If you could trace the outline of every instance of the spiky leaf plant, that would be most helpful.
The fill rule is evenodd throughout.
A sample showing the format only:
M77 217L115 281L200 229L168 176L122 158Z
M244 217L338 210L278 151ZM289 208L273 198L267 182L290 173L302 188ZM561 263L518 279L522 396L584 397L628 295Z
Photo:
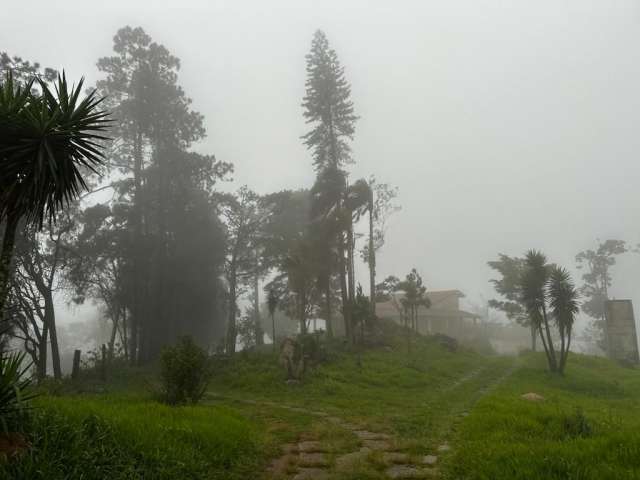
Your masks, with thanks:
M29 390L32 381L28 375L28 370L32 364L25 362L25 353L0 353L0 431L6 433L18 429L22 420L29 407L29 401L35 397L35 394Z

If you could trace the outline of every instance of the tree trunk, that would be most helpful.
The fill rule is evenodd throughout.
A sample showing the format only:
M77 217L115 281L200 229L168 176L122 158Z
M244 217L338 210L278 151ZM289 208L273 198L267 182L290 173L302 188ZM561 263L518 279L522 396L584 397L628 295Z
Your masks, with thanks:
M80 361L81 351L76 349L74 353L71 376L72 380L77 380L79 376L80 370Z
M545 340L544 334L542 328L542 321L538 326L538 330L542 343L545 353L549 366L550 366L552 362L547 344Z
M371 201L369 208L369 257L368 261L369 265L370 283L370 299L372 316L375 317L376 313L375 288L376 261L374 247L374 241L373 236L374 232L373 219L373 205Z
M338 257L339 271L341 295L343 320L344 320L345 332L346 339L351 343L351 321L349 301L347 285L346 267L345 262L344 240L340 234L338 249Z
M571 329L569 329L567 333L567 341L566 348L560 368L560 373L564 374L564 372L568 356L570 351L571 337Z
M259 278L257 274L254 277L254 313L255 317L254 320L254 324L256 340L256 345L260 346L264 345L264 335L261 324L260 306L259 297Z
M275 321L275 317L274 313L271 313L272 331L272 335L273 351L276 352L276 338Z
M131 360L129 357L128 344L128 337L127 339L128 334L127 329L128 331L127 314L126 307L122 307L122 312L121 337L121 339L124 351L124 356L127 361Z
M348 291L348 302L350 314L350 327L351 343L355 345L356 339L356 332L354 331L353 320L351 313L351 306L354 305L355 289L355 284L353 250L354 246L353 233L353 226L350 212L349 214L349 225L347 233L347 269Z
M355 242L354 238L353 225L352 218L349 222L348 237L348 277L349 295L349 299L352 305L353 305L355 298L355 277L354 254Z
M155 339L153 348L150 354L150 360L157 358L162 348L166 345L174 343L178 336L177 319L171 314L173 305L172 292L168 285L169 269L169 242L167 232L167 198L169 187L167 152L160 137L156 135L154 154L159 173L158 210L158 239L157 266L159 270L157 281L155 303L157 309L153 320L160 324L150 328L146 335L152 335Z
M553 343L553 338L552 338L548 320L546 310L544 302L542 306L543 316L543 320L547 337L550 362L550 370L554 372L557 371L558 364L555 349Z
M564 362L565 348L565 337L564 328L560 325L559 331L561 339L560 352L560 356L558 365L557 369L562 375L562 366Z
M54 377L57 381L62 379L61 365L57 335L54 305L53 304L53 299L50 291L44 295L45 299L45 320L49 328L51 347L51 354Z
M331 296L331 281L329 276L327 281L327 285L325 293L326 311L326 320L325 318L327 335L328 339L333 337L332 319Z
M114 359L114 354L115 342L118 329L119 325L119 314L115 313L113 317L113 324L108 346L108 351L109 359Z
M43 380L46 376L47 370L48 332L49 328L47 323L43 322L41 341L39 347L39 362L37 368L37 376L39 381Z
M236 311L237 313L236 296L236 279L235 272L232 272L230 276L229 295L229 312L227 328L227 340L226 349L228 354L231 354L235 353L236 345L236 338L237 334L236 327Z
M306 308L307 304L306 297L306 292L302 291L298 296L298 311L300 322L300 333L304 335L308 333L306 314Z
M536 353L537 341L537 334L535 326L533 322L530 322L531 337L532 351Z
M2 244L2 249L0 253L0 321L4 320L5 306L10 284L11 270L11 263L15 242L16 232L19 219L17 216L10 216L7 220L5 226Z
M133 287L133 298L131 312L131 334L129 351L131 364L135 365L140 363L138 353L139 337L139 330L142 323L143 280L142 269L142 207L141 203L142 175L142 134L138 131L136 137L134 148L134 186L133 231L133 246L134 250L133 267L134 286Z

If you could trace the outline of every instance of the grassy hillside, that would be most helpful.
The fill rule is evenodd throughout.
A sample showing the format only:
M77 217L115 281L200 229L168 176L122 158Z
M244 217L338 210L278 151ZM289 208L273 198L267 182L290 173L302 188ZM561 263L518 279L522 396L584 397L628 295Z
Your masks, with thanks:
M211 386L212 399L221 402L248 399L263 402L292 405L308 411L320 410L330 415L337 415L351 422L398 435L406 447L419 453L426 452L450 435L453 419L473 406L487 385L504 375L513 363L513 358L480 355L470 351L449 352L432 341L419 338L409 355L404 345L399 344L394 348L372 350L362 353L360 366L354 354L338 353L327 363L311 370L301 385L285 385L282 369L273 361L266 361L265 355L247 355L238 359L235 364L218 375ZM236 401L235 407L251 412L252 406Z
M640 370L623 368L604 359L576 355L572 356L565 377L547 374L543 355L530 355L521 359L519 367L512 377L481 400L461 425L454 438L455 452L447 465L451 478L484 479L529 479L533 478L556 479L640 479ZM534 391L546 399L538 402L523 401L521 394Z
M300 384L286 385L282 371L271 354L241 354L228 364L220 365L203 406L172 408L158 404L134 382L124 390L112 386L109 394L48 396L40 399L35 421L32 454L0 468L0 478L93 478L294 479L312 469L334 479L384 479L405 469L426 477L458 479L628 479L640 478L640 370L624 368L602 359L572 355L565 378L547 374L542 355L529 354L518 358L481 355L467 350L448 352L431 339L417 338L409 355L404 344L362 352L361 357L336 349L329 354L326 362L311 370ZM308 441L321 463L309 469L307 454L295 451ZM544 401L530 402L520 397L529 391L544 396Z

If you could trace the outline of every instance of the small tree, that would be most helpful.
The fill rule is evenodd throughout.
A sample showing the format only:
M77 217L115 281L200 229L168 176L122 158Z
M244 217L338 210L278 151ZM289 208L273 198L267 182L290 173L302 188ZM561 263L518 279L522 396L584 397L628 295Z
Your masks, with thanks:
M424 286L422 278L414 267L404 280L398 283L396 289L403 292L404 296L402 302L408 314L407 320L408 322L407 327L411 330L418 331L418 310L421 305L428 309L431 305L430 301L426 294L426 286Z

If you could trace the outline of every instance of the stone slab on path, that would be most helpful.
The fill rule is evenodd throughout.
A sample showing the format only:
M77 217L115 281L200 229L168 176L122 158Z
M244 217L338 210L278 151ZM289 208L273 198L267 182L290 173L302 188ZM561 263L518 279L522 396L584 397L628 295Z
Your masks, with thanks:
M316 441L309 440L300 442L297 446L298 451L301 452L311 453L326 452L326 449L322 446L320 442Z
M281 450L286 454L298 453L298 447L296 444L290 443L286 443L288 444L284 444L281 446Z
M355 452L344 454L336 458L335 464L338 471L348 471L352 470L354 466L356 466L361 463L366 462L371 451L368 449L362 449L362 450Z
M291 480L330 480L330 474L326 470L319 468L301 468L298 472Z
M353 432L359 439L364 440L388 440L391 438L388 434L373 432L365 430L357 430Z
M295 462L296 458L294 455L286 454L276 459L271 462L269 470L273 476L277 477L281 476L285 474L289 471L289 467Z
M363 446L372 450L383 451L391 451L396 448L387 440L363 440Z
M422 463L426 465L434 465L437 463L438 459L439 458L435 455L425 455L423 458Z
M410 464L410 458L408 454L399 452L383 452L382 459L384 463L389 465L396 464Z
M328 461L324 453L309 453L301 452L298 459L298 464L302 467L324 467L328 466Z
M421 479L428 478L434 475L435 471L432 469L421 469L415 466L407 465L394 465L386 470L385 472L388 478L393 479Z

